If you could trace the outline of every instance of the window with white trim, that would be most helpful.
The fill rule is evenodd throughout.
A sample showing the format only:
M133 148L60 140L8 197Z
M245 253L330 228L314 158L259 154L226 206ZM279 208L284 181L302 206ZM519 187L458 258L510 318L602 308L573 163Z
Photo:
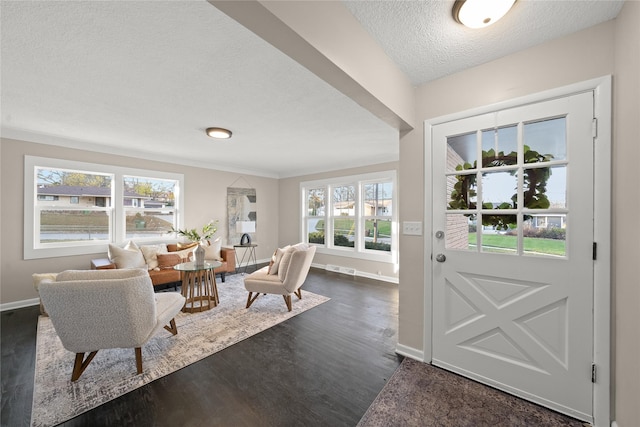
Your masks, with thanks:
M394 210L396 173L392 170L377 173L301 183L302 207L302 240L317 246L319 252L394 263L397 258L397 221Z
M119 243L132 239L139 241L165 240L172 237L166 234L172 227L180 228L181 206L180 190L183 186L183 174L177 174L55 159L25 156L25 192L24 209L25 213L24 252L25 259L41 258L104 252L108 243Z

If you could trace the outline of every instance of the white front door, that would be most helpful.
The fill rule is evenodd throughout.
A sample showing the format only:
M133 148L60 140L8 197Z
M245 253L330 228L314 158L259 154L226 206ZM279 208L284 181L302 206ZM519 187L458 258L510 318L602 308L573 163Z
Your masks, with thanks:
M432 359L434 364L583 420L592 422L593 286L593 92L563 98L436 125L432 133L433 173L433 309Z

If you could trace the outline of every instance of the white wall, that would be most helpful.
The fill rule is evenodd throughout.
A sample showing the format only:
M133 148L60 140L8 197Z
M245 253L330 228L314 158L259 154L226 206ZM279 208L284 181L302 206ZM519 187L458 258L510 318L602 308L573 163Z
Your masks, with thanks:
M256 189L258 222L256 238L258 259L267 259L278 245L278 206L279 192L277 179L244 175L245 180L238 180L240 175L231 173L114 155L6 139L0 139L1 163L0 178L1 188L0 193L2 202L0 213L2 220L0 227L1 236L0 249L2 256L0 260L0 303L5 307L17 302L38 297L32 285L31 273L57 272L67 269L88 269L92 258L104 257L106 252L95 254L32 260L23 260L23 235L24 155L58 158L111 165L181 173L185 174L185 227L199 227L212 219L220 219L220 224L216 236L222 236L226 240L228 233L226 228L227 214L226 190L228 186L245 186L247 181ZM238 242L225 242L231 245Z
M614 102L613 195L613 247L612 264L614 289L613 302L615 340L612 347L615 372L614 404L615 416L619 427L630 427L640 425L640 230L637 225L640 208L640 192L638 185L637 171L640 160L640 1L627 1L615 22Z
M638 332L640 305L638 285L638 261L640 257L640 235L636 220L639 194L634 173L638 162L638 125L640 118L638 83L640 73L638 58L640 2L627 2L617 20L607 22L580 32L420 86L417 90L417 118L421 121L607 75L613 74L614 87L613 196L614 233L613 237L613 288L615 293L613 350L616 355L614 369L615 418L621 427L636 426L640 418L640 372L638 367L640 358L640 336ZM403 259L400 275L399 346L422 351L424 347L424 320L429 301L425 303L424 288L425 267L424 238L401 236L400 249ZM424 164L424 129L418 129L402 137L400 146L400 221L424 219L424 171L430 167ZM404 262L409 255L412 261Z

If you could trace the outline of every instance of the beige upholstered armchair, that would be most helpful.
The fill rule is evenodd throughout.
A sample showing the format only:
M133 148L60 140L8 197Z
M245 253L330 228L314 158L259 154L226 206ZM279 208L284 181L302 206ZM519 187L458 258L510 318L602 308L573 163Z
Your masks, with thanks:
M302 296L301 287L305 281L317 247L304 244L298 244L293 246L282 249L278 249L271 264L260 269L252 273L245 278L244 283L246 289L249 293L247 301L246 308L250 307L260 294L275 294L282 295L289 311L292 311L292 304L291 295L294 294L301 300Z
M184 305L185 299L180 294L167 292L155 294L149 275L144 269L123 269L121 270L69 270L58 274L54 281L50 279L41 281L38 288L41 300L63 345L67 350L76 353L76 357L71 380L76 382L100 349L118 348L135 348L137 370L138 374L142 373L142 358L141 347L159 330L164 328L173 334L178 334L174 318ZM84 354L90 353L85 360Z

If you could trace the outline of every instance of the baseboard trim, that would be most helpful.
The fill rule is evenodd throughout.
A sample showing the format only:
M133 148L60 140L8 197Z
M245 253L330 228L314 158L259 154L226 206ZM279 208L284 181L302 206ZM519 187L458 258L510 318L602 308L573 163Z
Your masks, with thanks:
M371 273L356 270L354 275L358 277L362 277L386 282L390 283L399 284L399 278L396 277L384 276ZM344 274L351 275L347 273L343 273L332 269L327 269L327 265L324 264L312 263L312 267L318 268L324 270L331 271L340 274Z
M424 362L424 351L420 350L397 343L395 352L400 355L414 359L421 362Z
M615 420L611 422L611 427L622 427L620 426L619 425Z
M12 302L8 303L0 304L0 312L32 306L40 304L39 298L34 298L32 299L24 300Z
M396 284L399 284L399 279L396 277L392 277L379 275L371 273L363 272L356 271L356 276L364 277L372 279L377 280L383 281Z

